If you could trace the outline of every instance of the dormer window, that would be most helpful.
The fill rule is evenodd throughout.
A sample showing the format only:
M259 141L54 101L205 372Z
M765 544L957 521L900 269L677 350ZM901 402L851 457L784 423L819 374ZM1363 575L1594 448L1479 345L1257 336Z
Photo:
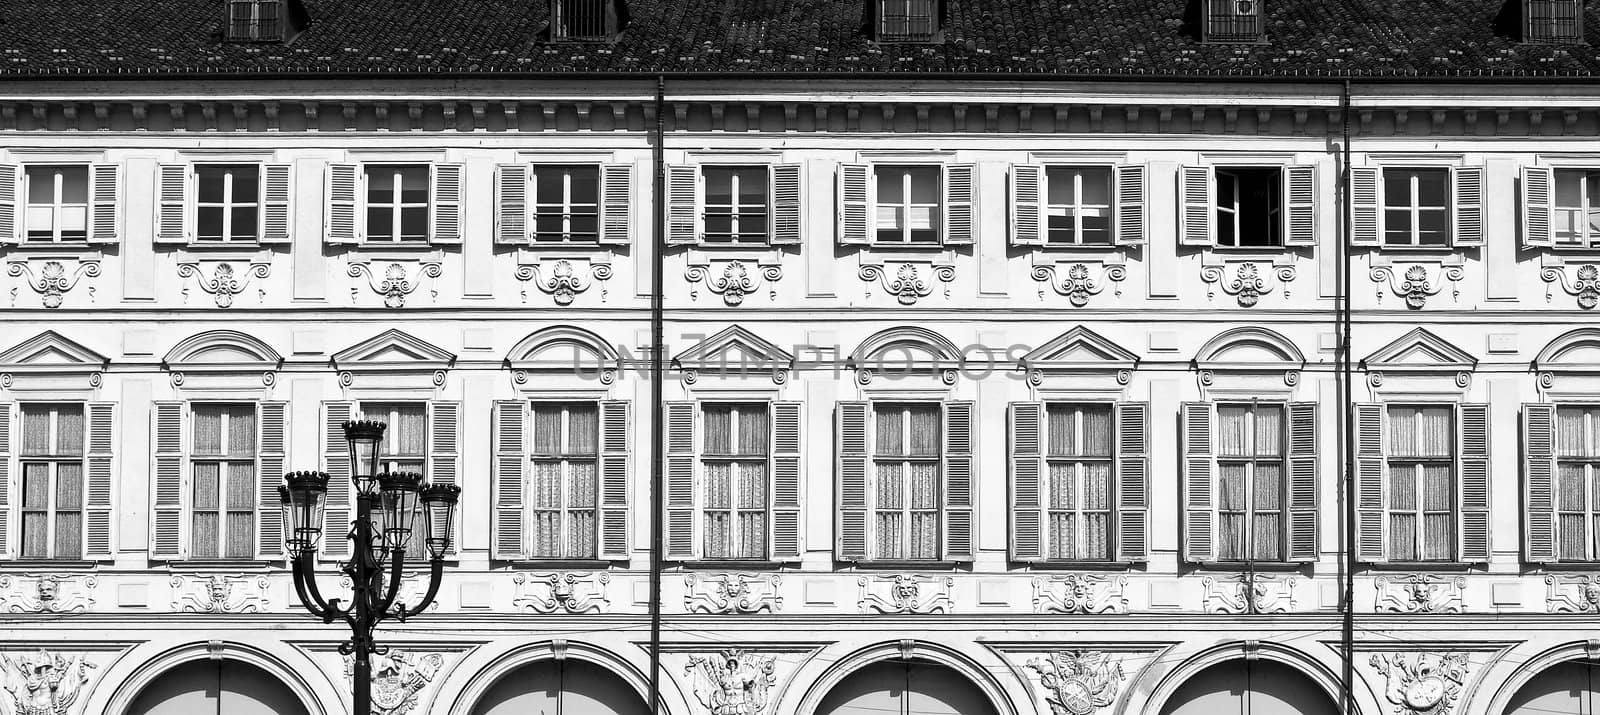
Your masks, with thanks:
M578 41L607 40L621 30L620 0L552 0L551 9L552 39Z
M873 0L878 3L877 32L877 39L881 41L928 41L933 39L938 30L938 0Z
M1264 40L1261 13L1261 0L1201 0L1203 10L1203 40L1207 42L1260 42Z
M289 4L294 0L226 0L227 14L226 39L233 42L285 42L291 39L303 23L297 22Z
M1582 0L1523 0L1523 41L1531 43L1570 43L1581 42L1583 38L1582 21L1583 9Z

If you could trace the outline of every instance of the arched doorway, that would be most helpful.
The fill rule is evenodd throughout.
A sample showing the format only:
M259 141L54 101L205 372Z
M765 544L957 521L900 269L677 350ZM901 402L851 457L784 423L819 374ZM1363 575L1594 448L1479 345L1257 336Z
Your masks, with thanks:
M283 682L260 668L237 660L224 658L192 661L177 666L162 674L142 690L127 711L129 715L310 715L305 706Z
M1317 684L1295 668L1277 662L1261 660L1232 660L1208 667L1185 681L1163 706L1160 715L1337 715L1337 706Z
M473 715L527 715L533 713L553 715L647 715L650 709L633 687L617 675L598 665L571 658L543 660L516 669L497 680L471 711Z
M846 677L825 696L815 715L997 715L987 697L969 680L950 668L926 660L880 662L866 666Z
M1547 715L1560 712L1565 715L1593 715L1600 710L1600 662L1579 660L1562 662L1546 669L1535 676L1515 693L1504 715Z

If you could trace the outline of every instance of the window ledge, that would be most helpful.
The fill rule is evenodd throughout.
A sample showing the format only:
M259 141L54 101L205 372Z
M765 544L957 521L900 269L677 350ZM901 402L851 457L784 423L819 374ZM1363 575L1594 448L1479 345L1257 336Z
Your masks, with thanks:
M0 245L6 252L26 252L31 253L46 252L61 252L65 253L98 255L102 252L104 247L108 245L117 245L117 242L64 241L60 242L32 241L23 240L19 241L8 241Z
M166 561L167 566L173 571L255 569L260 568L282 570L287 568L283 559L181 559Z
M861 561L843 561L861 570L913 570L936 571L957 571L963 562L944 560L865 560Z
M1428 561L1392 562L1361 562L1363 568L1370 571L1426 571L1449 572L1468 572L1479 568L1482 564L1475 562L1447 561Z
M1123 561L1080 561L1048 560L1046 561L1012 561L1016 565L1023 566L1033 571L1120 571L1131 570L1135 565L1143 562Z
M699 559L697 560L686 560L678 562L681 568L695 570L701 569L716 570L777 570L794 562L770 560L709 559Z
M13 570L22 571L40 570L65 571L94 571L101 565L100 561L53 559L32 559L16 558L0 563L0 570L9 571Z
M356 243L347 244L350 248L364 253L379 251L393 251L405 254L420 253L439 250L446 245L459 245L451 244L435 243L431 241L407 241L403 242L373 241L364 240Z
M1273 260L1294 254L1296 249L1309 249L1309 246L1211 246L1204 249L1206 254L1233 259Z
M1458 255L1463 251L1480 247L1432 246L1409 246L1380 244L1376 246L1351 246L1356 249L1365 248L1375 253L1394 253L1410 255L1423 254L1450 255L1454 254Z
M1600 571L1600 561L1581 562L1571 561L1564 562L1524 563L1524 573L1529 574L1575 572L1582 571L1587 572Z
M1283 562L1275 561L1271 562L1219 561L1207 561L1192 564L1197 570L1236 573L1251 571L1256 572L1292 572L1301 570L1311 565L1307 562Z
M608 569L621 561L614 561L594 559L512 559L499 561L510 564L514 568L545 568L568 569ZM447 557L446 562L450 563L451 559ZM428 564L424 560L422 564Z

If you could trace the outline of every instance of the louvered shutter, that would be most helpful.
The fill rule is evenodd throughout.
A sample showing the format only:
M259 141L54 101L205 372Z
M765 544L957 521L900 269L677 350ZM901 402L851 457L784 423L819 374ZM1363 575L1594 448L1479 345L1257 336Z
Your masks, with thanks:
M1318 556L1317 522L1318 508L1317 479L1318 429L1318 404L1314 402L1297 402L1288 404L1288 416L1287 523L1287 561L1314 562Z
M432 168L432 220L430 242L436 244L458 244L462 242L461 217L463 195L462 178L463 166L459 164L435 164Z
M1531 563L1546 563L1558 560L1556 541L1555 486L1556 465L1555 458L1555 433L1556 407L1551 404L1524 403L1522 407L1522 420L1524 459L1523 468L1524 560Z
M633 175L633 164L605 164L600 167L602 199L599 242L608 245L627 245L631 243L630 226L630 213L632 201Z
M496 178L496 242L505 245L518 245L526 243L529 237L528 225L529 209L527 200L529 168L522 164L502 164L497 167Z
M1284 225L1282 230L1285 246L1314 246L1316 242L1316 166L1287 166L1282 171L1283 184L1281 194L1284 199L1285 210L1283 214Z
M1553 245L1553 200L1554 178L1553 171L1547 167L1526 166L1521 169L1520 186L1521 234L1524 247L1549 247Z
M92 402L87 404L86 474L84 500L84 557L89 560L107 560L112 559L113 459L115 403L107 402Z
M949 401L944 403L944 433L945 441L943 459L944 495L944 559L948 561L972 561L974 554L974 464L973 433L974 403L970 401Z
M1215 480L1216 466L1212 444L1214 405L1209 402L1191 402L1182 404L1182 425L1184 465L1183 482L1184 521L1183 528L1185 561L1196 563L1215 560L1214 537L1214 513L1213 484Z
M1044 405L1040 402L1014 402L1009 405L1008 430L1010 446L1011 559L1018 562L1036 562L1044 559L1041 494L1045 488L1043 484L1044 470L1043 449Z
M354 403L342 401L324 401L323 406L322 450L324 469L329 476L325 505L321 554L330 559L348 556L351 543L347 537L351 527L352 485L352 466L343 424L353 418Z
M528 462L527 405L521 400L495 401L494 410L493 442L494 448L494 486L493 558L506 560L520 560L526 558L524 499Z
M1045 168L1036 165L1014 164L1010 167L1011 221L1011 243L1016 246L1041 246L1045 244L1047 227L1043 225L1045 211L1043 198L1045 175Z
M353 244L359 241L357 202L359 168L352 164L331 164L327 167L326 190L327 199L326 242L332 244Z
M259 402L257 469L258 508L257 512L258 536L258 554L265 559L275 558L282 553L284 536L278 489L286 472L287 403L281 401Z
M666 434L665 515L666 559L685 560L694 558L696 552L694 538L696 450L695 433L695 403L691 401L673 401L666 404Z
M1116 406L1116 501L1117 511L1116 534L1116 558L1121 561L1142 562L1149 560L1148 530L1149 492L1149 403L1121 403Z
M291 221L290 204L292 190L291 183L291 166L287 164L265 164L262 169L263 174L262 191L262 221L261 244L285 244L289 242Z
M867 542L867 474L869 459L867 442L869 410L869 403L852 401L836 403L835 425L838 516L836 543L836 559L840 561L862 561L868 559Z
M1385 472L1384 436L1385 408L1381 403L1363 403L1355 405L1356 457L1356 493L1357 513L1356 535L1358 559L1365 562L1377 563L1386 561L1388 551L1385 539Z
M667 243L671 245L693 245L699 238L699 200L698 171L695 166L673 165L667 167L667 190L668 212Z
M15 557L14 540L11 529L13 522L12 513L15 493L11 470L12 436L11 426L17 421L13 419L14 402L0 402L0 559L10 559Z
M802 170L800 164L779 164L771 167L773 194L773 218L769 242L774 245L799 245L802 235L801 225L802 215Z
M799 561L802 555L800 534L801 528L800 498L801 486L802 402L776 402L771 405L773 410L772 431L772 505L772 517L770 558L775 561Z
M1210 246L1215 242L1213 225L1216 209L1215 180L1212 168L1207 166L1182 166L1179 175L1179 189L1180 211L1179 241L1181 245Z
M944 166L944 205L945 217L944 224L944 245L970 245L975 241L976 231L974 216L975 193L974 164L950 164Z
M460 401L433 401L429 403L428 451L428 479L431 484L459 484ZM453 528L450 545L450 552L455 552L458 541Z
M189 240L186 201L189 178L188 166L181 164L162 164L158 167L157 192L158 207L156 233L154 240L158 243L184 243Z
M624 561L629 558L628 524L630 475L630 449L632 438L629 402L616 400L601 401L599 406L601 451L600 457L599 524L599 555L603 560Z
M871 171L867 164L847 164L839 165L837 175L838 215L837 242L842 245L869 245L872 239L870 184Z
M1358 167L1349 169L1349 186L1351 221L1350 243L1354 246L1379 246L1382 238L1382 214L1380 200L1381 173L1375 168Z
M1146 171L1144 165L1121 165L1114 168L1115 194L1116 198L1115 213L1115 241L1117 245L1144 245L1147 241L1147 202Z
M21 240L22 228L19 224L18 214L21 171L16 164L0 164L0 245L15 244Z
M152 473L152 517L150 543L150 558L157 560L181 559L184 555L183 530L184 483L185 479L183 441L184 403L177 401L158 401L153 406L154 463Z
M116 164L95 164L90 167L90 193L91 205L90 209L88 239L92 243L116 243L119 237L120 216L117 203L120 190L121 167Z
M1454 222L1455 230L1454 245L1458 247L1476 247L1483 246L1485 242L1483 226L1483 189L1484 171L1482 167L1456 167L1452 172L1452 178L1454 205Z
M1457 467L1459 476L1460 540L1459 554L1461 561L1479 563L1488 561L1490 549L1489 432L1489 406L1485 404L1460 404L1458 408L1459 437Z

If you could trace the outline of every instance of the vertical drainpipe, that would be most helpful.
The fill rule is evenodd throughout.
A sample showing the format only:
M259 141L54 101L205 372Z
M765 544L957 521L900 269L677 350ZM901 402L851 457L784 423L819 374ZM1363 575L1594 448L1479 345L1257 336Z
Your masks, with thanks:
M662 610L661 595L664 536L663 470L665 445L663 380L664 376L664 261L666 208L664 198L664 76L658 75L655 94L655 122L652 140L652 216L654 248L653 253L651 307L651 373L652 415L651 505L649 521L651 528L650 575L650 648L649 701L651 715L660 715L662 708L660 693L660 659Z
M1352 209L1350 155L1350 80L1344 80L1341 96L1342 145L1340 158L1340 228L1336 252L1339 281L1337 329L1336 382L1339 398L1337 428L1343 442L1339 454L1339 470L1343 479L1343 593L1343 605L1341 637L1342 674L1341 713L1353 715L1356 711L1353 693L1354 673L1354 572L1358 561L1357 514L1355 502L1357 497L1354 464L1355 439L1351 431L1352 390L1351 331L1351 272L1349 247L1352 229Z

